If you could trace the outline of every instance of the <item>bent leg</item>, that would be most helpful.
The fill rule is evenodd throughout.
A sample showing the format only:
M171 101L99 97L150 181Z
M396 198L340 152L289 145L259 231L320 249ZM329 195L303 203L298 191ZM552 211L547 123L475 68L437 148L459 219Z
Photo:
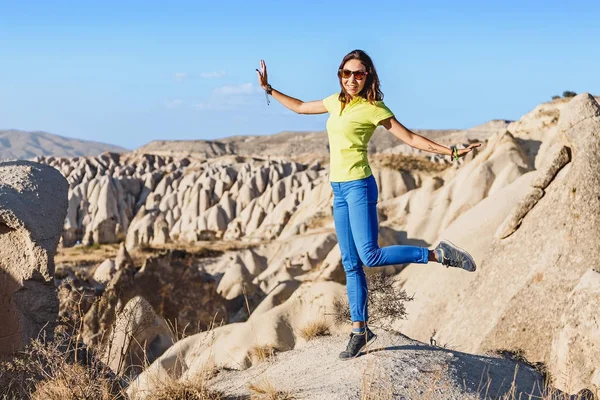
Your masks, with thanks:
M349 204L349 219L353 238L360 257L366 266L370 267L412 263L427 263L429 258L429 250L423 247L396 245L380 248L378 242L378 232L377 203L378 195L377 186L373 175L348 186L346 197Z

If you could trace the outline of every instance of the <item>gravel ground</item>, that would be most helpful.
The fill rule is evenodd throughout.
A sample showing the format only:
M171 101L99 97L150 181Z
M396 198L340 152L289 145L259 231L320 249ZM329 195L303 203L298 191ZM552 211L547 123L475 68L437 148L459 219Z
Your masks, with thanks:
M467 399L496 398L514 389L517 399L520 393L527 394L522 398L529 398L533 388L542 386L542 377L528 366L519 363L515 380L516 361L501 358L472 355L423 344L402 335L380 331L369 351L350 361L338 361L338 353L344 349L348 339L346 335L327 336L313 339L303 346L284 353L277 354L269 361L257 364L244 371L222 371L209 382L209 386L234 398L245 398L258 392L249 386L264 387L269 384L274 390L287 393L294 399L402 399L406 400L421 399Z

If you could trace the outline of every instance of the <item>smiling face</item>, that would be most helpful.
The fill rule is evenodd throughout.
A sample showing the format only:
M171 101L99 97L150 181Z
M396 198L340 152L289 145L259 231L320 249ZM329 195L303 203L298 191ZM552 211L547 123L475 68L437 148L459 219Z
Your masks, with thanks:
M356 79L355 74L350 75L348 78L340 77L342 85L347 94L353 97L359 94L363 89L365 85L367 77L364 73L368 71L360 60L355 59L351 59L344 64L343 69L344 70L355 72L363 72L362 79Z

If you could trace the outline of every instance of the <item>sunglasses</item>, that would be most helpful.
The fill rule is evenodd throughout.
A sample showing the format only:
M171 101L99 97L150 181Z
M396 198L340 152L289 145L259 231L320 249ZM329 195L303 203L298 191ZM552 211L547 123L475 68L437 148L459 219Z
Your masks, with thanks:
M339 73L342 78L347 79L349 79L353 74L356 80L361 80L365 78L368 73L369 72L363 71L352 71L345 69L341 69L340 68Z

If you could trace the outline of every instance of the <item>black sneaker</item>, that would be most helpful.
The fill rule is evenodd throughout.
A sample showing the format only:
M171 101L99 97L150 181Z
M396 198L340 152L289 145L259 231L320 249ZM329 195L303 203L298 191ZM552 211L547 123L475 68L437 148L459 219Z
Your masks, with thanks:
M360 353L363 350L375 341L378 335L374 334L367 326L365 334L361 334L351 333L349 343L348 341L347 349L339 354L340 360L348 360L357 357Z
M476 270L476 266L475 262L469 253L448 241L442 241L436 246L435 250L440 257L440 261L439 262L448 267L454 267L461 268L467 271L472 272Z

